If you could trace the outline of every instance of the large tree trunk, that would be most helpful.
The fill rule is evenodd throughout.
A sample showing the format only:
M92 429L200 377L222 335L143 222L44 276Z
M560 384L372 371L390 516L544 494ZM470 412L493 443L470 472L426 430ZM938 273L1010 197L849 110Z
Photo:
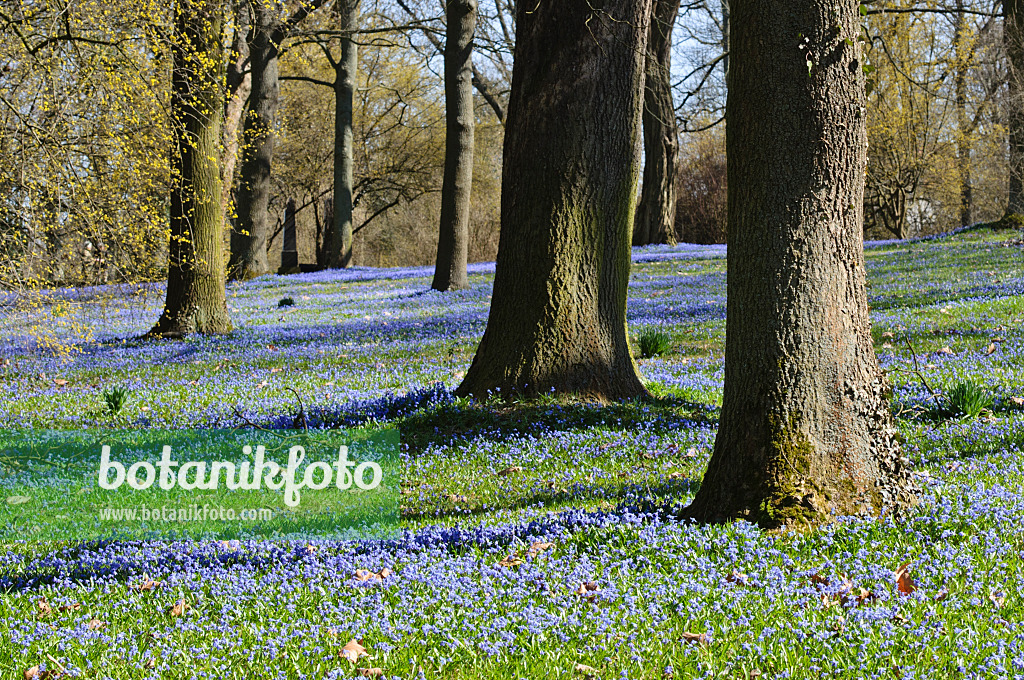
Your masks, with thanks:
M339 29L342 33L341 43L342 47L340 60L335 64L335 126L334 149L334 217L330 248L329 266L333 268L344 268L350 266L352 257L353 219L353 109L355 78L358 65L358 50L354 34L357 27L359 11L359 0L338 0Z
M732 0L732 54L727 108L728 218L728 285L725 388L720 426L709 466L689 513L703 521L743 518L770 527L794 522L822 520L835 513L879 512L907 501L911 484L888 407L889 386L874 354L868 314L862 242L863 187L866 163L866 140L859 14L857 0ZM794 49L793 37L807 41L803 49Z
M477 16L477 0L449 0L447 7L447 30L444 58L446 105L446 150L441 202L440 225L437 256L432 288L441 291L465 289L469 287L467 271L470 207L474 154L475 114L473 95L472 55Z
M482 395L498 390L504 396L572 393L611 401L645 394L628 344L625 316L631 240L639 165L638 149L644 80L644 59L650 15L650 0L616 0L603 3L601 12L585 0L519 4L516 53L504 148L501 228L492 303L486 332L458 394Z
M175 140L170 159L171 172L169 268L165 307L150 335L177 337L190 333L223 333L231 330L226 304L223 253L223 219L219 162L223 105L223 61L222 28L224 7L221 0L179 0L175 6L175 25L172 60L171 120L176 121Z
M653 0L653 11L647 48L646 67L645 103L643 117L643 127L645 158L642 189L633 232L633 245L641 246L656 243L675 243L676 180L678 166L679 140L671 87L671 41L672 31L681 0Z
M1006 96L1006 117L1009 140L1009 194L1006 215L1024 215L1024 0L1003 0L1004 28L1004 46L1007 54L1008 68L1008 84Z
M271 186L271 169L275 140L274 129L279 104L278 43L279 22L276 3L269 3L264 0L251 0L252 15L254 19L249 45L251 80L251 92L243 126L243 153L237 195L237 223L230 240L231 252L228 269L229 277L236 280L247 280L270 272L267 254L267 243L270 231L268 210Z

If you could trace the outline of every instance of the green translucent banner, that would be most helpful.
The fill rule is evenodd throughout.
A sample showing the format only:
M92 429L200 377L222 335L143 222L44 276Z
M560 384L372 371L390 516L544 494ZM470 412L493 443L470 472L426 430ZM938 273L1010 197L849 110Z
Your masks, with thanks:
M267 538L280 539L348 539L388 536L397 531L400 500L399 434L397 430L351 429L326 431L209 430L90 430L84 431L0 430L0 543L65 540L188 538L219 539Z

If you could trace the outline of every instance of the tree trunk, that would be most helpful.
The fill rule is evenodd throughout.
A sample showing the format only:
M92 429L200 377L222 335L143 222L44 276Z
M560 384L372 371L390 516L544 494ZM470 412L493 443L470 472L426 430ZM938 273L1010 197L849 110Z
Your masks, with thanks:
M269 3L264 0L250 0L254 20L249 45L251 80L251 92L243 126L243 153L237 195L237 224L231 235L231 255L228 268L229 277L236 280L247 280L269 273L270 269L267 253L267 242L271 226L268 211L271 186L271 170L275 141L274 129L279 104L278 43L279 22L276 3Z
M971 122L967 112L967 75L973 52L966 44L966 17L964 13L964 0L956 0L956 10L954 30L955 76L955 103L957 114L957 160L961 207L960 212L960 226L970 226L973 222L973 196L971 170L972 137Z
M732 0L732 48L727 105L728 222L729 236L725 391L719 431L705 477L689 512L701 522L743 518L767 527L824 519L835 513L878 512L908 502L911 484L888 407L889 386L874 354L868 314L862 240L863 194L866 159L866 139L859 11L857 0ZM797 50L792 39L800 34L803 46Z
M342 51L341 57L335 66L335 132L334 155L334 219L331 237L329 264L330 268L344 268L350 266L352 257L353 219L353 109L355 78L358 65L358 48L354 38L359 12L359 0L339 0L337 7L339 15L339 30L344 33L341 39Z
M469 287L467 270L470 208L474 155L475 113L473 97L472 53L477 16L477 0L449 0L447 7L446 42L444 51L446 106L446 150L441 202L440 225L437 256L432 288L441 291L465 289Z
M1008 79L1006 113L1009 141L1009 194L1006 215L1024 215L1024 0L1003 0L1004 30L1004 46L1007 54L1008 68Z
M222 211L228 216L232 206L232 193L236 163L239 149L238 132L242 115L251 90L251 73L249 67L249 50L247 38L249 27L249 15L248 2L236 2L236 26L229 55L227 75L227 101L225 107L225 116L222 133L224 151L221 169L222 197Z
M681 0L653 0L653 11L647 48L645 98L643 125L645 160L642 189L634 227L633 245L675 242L674 222L676 205L676 183L679 149L678 133L671 89L671 41L672 31Z
M180 0L175 6L175 25L172 61L171 121L176 121L175 141L170 160L171 172L169 268L165 307L159 320L149 334L155 336L178 337L191 333L223 333L231 330L226 304L223 255L223 224L219 161L223 107L223 63L222 26L224 9L220 0Z
M625 317L630 251L639 165L638 148L644 79L644 59L650 16L650 0L611 0L597 10L585 0L564 0L519 6L513 80L504 145L501 227L492 302L486 331L458 395L482 395L496 391L505 396L568 393L609 400L645 395L628 343Z

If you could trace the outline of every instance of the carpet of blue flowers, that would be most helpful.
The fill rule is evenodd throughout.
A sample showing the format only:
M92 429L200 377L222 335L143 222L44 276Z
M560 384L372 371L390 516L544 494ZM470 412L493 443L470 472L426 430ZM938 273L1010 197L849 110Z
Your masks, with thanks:
M7 427L291 427L300 411L314 428L387 421L403 430L405 528L394 540L354 543L230 542L0 545L0 676L115 678L714 678L1024 678L1024 252L1013 233L977 230L931 241L873 244L867 251L874 336L881 361L895 384L893 405L921 491L918 504L901 518L849 517L813 531L764 532L744 523L709 527L680 522L675 511L693 495L713 443L723 378L725 263L722 247L677 246L636 249L628 312L633 335L651 326L671 333L671 352L639 363L653 399L603 406L546 399L527 403L467 402L451 396L485 326L493 265L471 267L471 290L451 295L429 292L429 270L357 270L260 279L228 289L235 332L224 337L155 342L134 340L157 316L162 290L154 286L67 290L25 306L13 297L0 299L0 423ZM975 379L994 397L992 408L977 419L955 418L935 406L936 395L964 379ZM127 389L127 402L115 416L105 405L103 392Z

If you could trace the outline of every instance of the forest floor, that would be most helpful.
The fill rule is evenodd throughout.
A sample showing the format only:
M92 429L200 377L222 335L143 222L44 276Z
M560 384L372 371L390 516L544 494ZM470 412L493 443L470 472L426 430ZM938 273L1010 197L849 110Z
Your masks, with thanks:
M723 380L725 261L722 247L682 246L635 249L628 310L630 330L663 329L673 339L669 353L638 362L652 399L607 406L543 400L527 403L474 403L452 397L486 323L493 265L473 266L470 291L443 295L429 291L429 270L358 270L263 278L228 288L235 332L223 337L155 342L136 341L158 315L162 294L158 285L56 291L27 303L0 297L0 424L11 429L289 427L301 408L311 428L369 423L401 430L404 517L400 534L388 540L349 542L218 541L74 543L18 543L13 521L42 501L2 502L23 476L0 475L0 677L20 677L31 667L87 678L344 678L360 675L408 678L1024 678L1024 251L1016 233L975 230L940 240L874 245L866 250L875 347L894 384L893 406L922 493L904 518L848 517L813 531L763 532L747 524L697 526L674 519L672 511L692 498L713 445ZM954 416L934 404L936 393L971 379L994 399L979 417ZM112 416L102 393L126 389L126 405ZM391 574L361 581L356 572L386 569Z

